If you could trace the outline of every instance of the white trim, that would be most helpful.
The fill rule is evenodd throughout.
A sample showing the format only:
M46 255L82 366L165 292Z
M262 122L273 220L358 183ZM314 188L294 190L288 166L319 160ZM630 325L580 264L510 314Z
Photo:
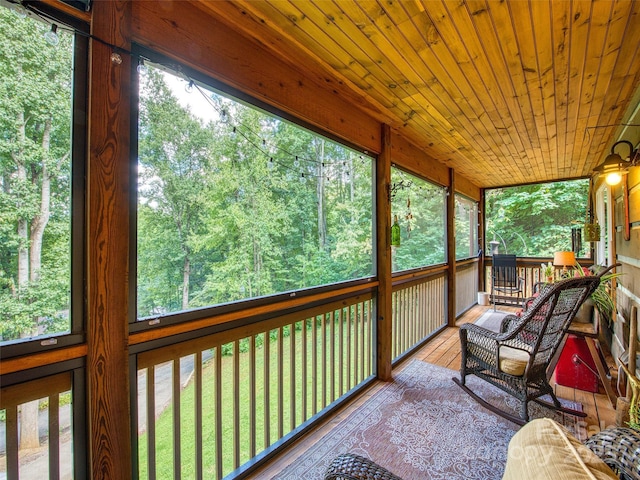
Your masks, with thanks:
M617 290L619 290L631 300L635 302L636 304L640 305L640 298L628 289L619 283L616 287Z
M640 268L640 259L632 258L634 257L629 257L622 255L617 255L617 259L622 263L630 265L635 267Z

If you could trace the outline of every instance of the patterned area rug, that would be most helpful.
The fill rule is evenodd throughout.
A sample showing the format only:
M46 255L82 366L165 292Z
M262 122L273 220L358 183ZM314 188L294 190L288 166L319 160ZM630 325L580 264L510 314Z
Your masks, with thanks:
M519 427L483 408L453 383L452 377L460 375L455 371L414 360L362 406L294 462L274 479L322 479L328 465L339 453L352 452L371 459L404 479L458 479L481 480L500 479L506 462L507 444ZM467 384L487 401L517 414L518 404L514 399L500 390L474 377L468 377ZM562 414L533 403L530 407L531 418L552 417L580 437L587 438L576 417ZM580 409L574 402L564 402L568 407Z

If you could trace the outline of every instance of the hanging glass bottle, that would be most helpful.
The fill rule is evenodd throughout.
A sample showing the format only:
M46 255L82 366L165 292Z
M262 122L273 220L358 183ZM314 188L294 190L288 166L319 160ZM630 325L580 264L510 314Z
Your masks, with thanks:
M394 246L399 247L400 245L400 227L398 223L398 218L396 214L394 217L394 222L391 228L391 246Z

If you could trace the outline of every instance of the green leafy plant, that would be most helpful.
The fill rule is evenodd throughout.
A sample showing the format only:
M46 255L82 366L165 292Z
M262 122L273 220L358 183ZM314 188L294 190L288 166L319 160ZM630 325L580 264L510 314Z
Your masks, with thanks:
M541 266L544 278L547 279L545 278L553 277L554 275L555 270L553 264L550 262L546 263L548 264L542 263Z
M615 278L620 277L622 273L607 273L602 276L598 288L591 294L590 298L593 302L596 309L601 317L607 319L607 321L610 325L612 316L615 310L615 304L611 295L611 281ZM591 269L584 267L577 264L574 270L574 276L591 276L595 274ZM603 267L595 267L598 268L605 268Z

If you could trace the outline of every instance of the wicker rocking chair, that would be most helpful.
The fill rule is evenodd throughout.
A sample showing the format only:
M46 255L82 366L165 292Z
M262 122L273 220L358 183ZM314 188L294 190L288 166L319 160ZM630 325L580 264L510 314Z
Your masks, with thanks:
M578 416L586 416L586 414L563 407L557 398L548 382L547 370L570 324L584 300L596 289L600 282L600 276L585 276L561 281L548 288L540 294L520 317L509 315L502 322L500 334L472 324L465 324L460 328L461 350L462 356L460 378L452 378L460 387L483 406L517 424L522 425L529 421L528 402L533 400L548 407ZM520 417L501 410L482 399L466 385L466 375L474 375L496 386L521 401ZM550 395L553 404L539 400L546 395Z

